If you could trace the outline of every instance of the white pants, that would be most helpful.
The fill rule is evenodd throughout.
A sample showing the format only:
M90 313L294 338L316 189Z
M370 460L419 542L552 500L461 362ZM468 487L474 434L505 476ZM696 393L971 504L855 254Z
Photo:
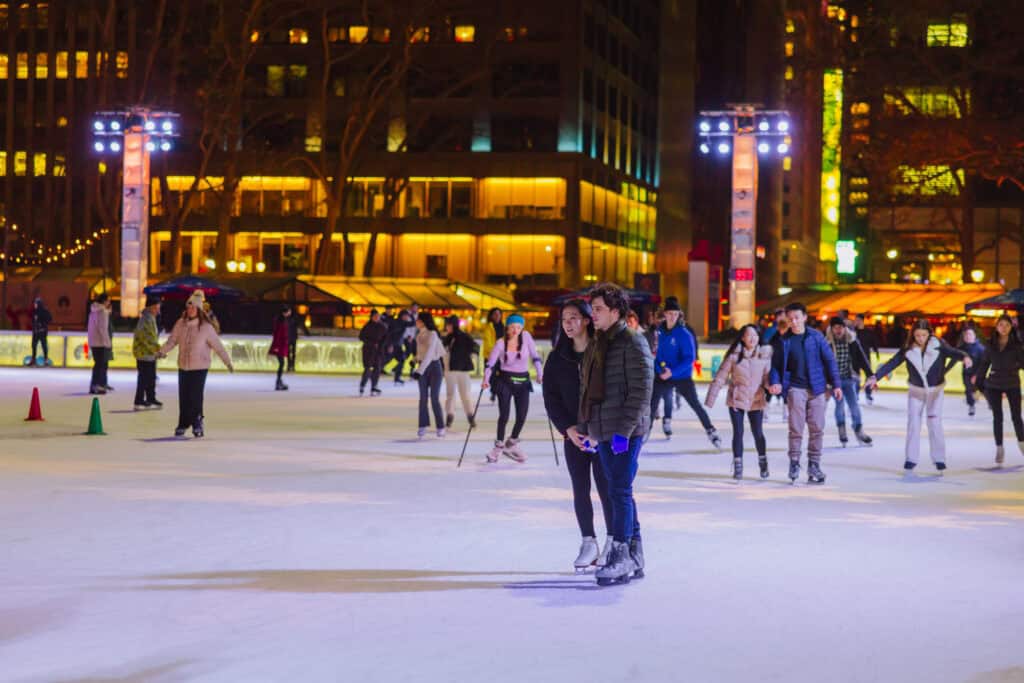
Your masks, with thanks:
M945 463L945 445L942 424L942 409L944 390L944 385L925 388L910 386L908 394L907 429L905 460L916 464L919 458L922 414L926 414L930 453L933 463Z
M473 415L473 407L470 395L470 371L447 371L445 374L446 396L445 413L452 416L454 407L454 396L457 387L467 418Z

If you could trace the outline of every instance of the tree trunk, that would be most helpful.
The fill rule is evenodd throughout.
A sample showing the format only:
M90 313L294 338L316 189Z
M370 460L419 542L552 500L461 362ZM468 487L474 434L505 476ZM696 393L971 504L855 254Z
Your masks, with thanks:
M961 218L959 231L961 252L962 278L966 282L970 282L970 273L975 267L976 248L975 243L975 211L974 174L967 173L960 195L960 204Z
M351 242L349 238L349 234L346 230L342 232L342 274L346 276L353 276L355 271L354 254L354 250Z
M363 269L362 275L365 277L372 277L373 273L375 257L379 233L377 232L372 232L368 244L366 258Z
M327 217L325 223L325 228L321 239L317 256L315 260L313 274L316 275L321 275L327 272L330 257L332 240L336 230L339 214L339 204L328 197L327 202Z
M229 136L228 142L231 150L225 166L225 173L218 211L218 230L215 248L215 272L227 272L228 251L233 205L238 183L237 168L237 156L234 150L235 141L233 136Z

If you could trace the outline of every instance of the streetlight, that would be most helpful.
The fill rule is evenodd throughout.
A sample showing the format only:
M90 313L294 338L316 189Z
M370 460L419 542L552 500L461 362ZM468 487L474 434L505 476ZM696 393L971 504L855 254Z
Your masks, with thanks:
M783 110L764 110L753 104L737 104L726 110L700 112L699 135L702 139L699 149L702 154L708 155L714 147L722 157L732 151L732 206L730 268L729 275L730 289L729 298L731 323L737 328L756 321L755 301L756 229L757 188L759 156L770 156L773 151L782 158L790 154L791 140L790 135L791 125L789 113ZM713 138L722 140L713 146Z
M122 155L123 169L122 231L121 252L121 315L128 317L139 316L143 303L143 293L148 271L148 243L150 154L158 150L165 152L172 150L172 139L178 137L176 122L179 114L167 111L157 111L142 107L130 107L125 109L97 112L93 123L93 148L98 154L110 153Z

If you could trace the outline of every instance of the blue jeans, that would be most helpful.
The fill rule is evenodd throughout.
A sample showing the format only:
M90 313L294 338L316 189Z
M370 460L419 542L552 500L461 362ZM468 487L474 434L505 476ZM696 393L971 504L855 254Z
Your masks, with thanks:
M835 416L837 426L841 426L845 425L845 416L844 403L849 406L854 431L859 431L862 426L862 418L861 413L857 399L859 383L857 377L841 379L840 384L843 394L843 400L836 401Z
M598 453L601 459L601 464L608 482L612 511L612 534L616 542L627 542L632 537L640 537L640 529L632 485L638 470L638 459L643 440L639 435L629 439L627 451L617 454L613 453L611 442L599 442Z

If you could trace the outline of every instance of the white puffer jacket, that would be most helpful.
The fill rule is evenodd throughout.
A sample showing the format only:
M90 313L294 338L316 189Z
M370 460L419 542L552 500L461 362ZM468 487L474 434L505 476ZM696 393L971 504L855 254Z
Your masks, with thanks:
M198 317L191 319L179 319L176 323L170 336L161 349L161 354L165 355L176 346L179 346L178 361L179 370L200 370L209 369L211 362L211 349L216 352L223 362L229 369L233 370L233 365L212 324L207 322L203 322Z

